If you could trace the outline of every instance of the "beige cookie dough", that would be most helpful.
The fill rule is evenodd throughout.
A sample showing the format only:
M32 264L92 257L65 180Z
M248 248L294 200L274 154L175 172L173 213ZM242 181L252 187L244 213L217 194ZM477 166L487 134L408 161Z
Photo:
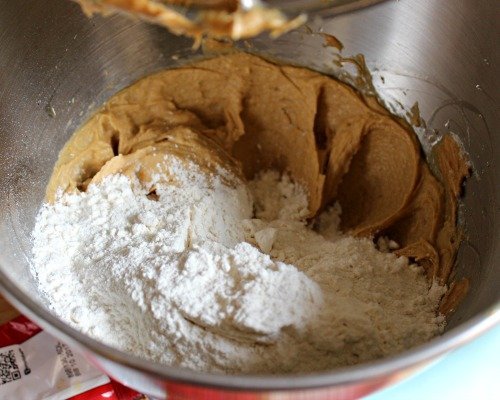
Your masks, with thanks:
M272 168L288 172L308 189L310 218L337 200L342 208L342 230L357 236L387 236L401 245L397 253L414 259L426 269L429 278L437 278L442 283L448 282L461 236L456 226L457 202L462 182L469 169L457 143L448 135L436 149L437 165L441 172L439 177L434 176L424 159L414 132L372 101L367 102L353 89L327 76L302 68L274 64L246 53L235 53L164 71L143 79L111 98L72 138L61 152L48 188L47 197L52 202L58 188L67 191L84 190L89 183L112 173L136 174L144 183L148 181L162 155L170 153L195 161L212 173L218 164L251 178L259 171Z

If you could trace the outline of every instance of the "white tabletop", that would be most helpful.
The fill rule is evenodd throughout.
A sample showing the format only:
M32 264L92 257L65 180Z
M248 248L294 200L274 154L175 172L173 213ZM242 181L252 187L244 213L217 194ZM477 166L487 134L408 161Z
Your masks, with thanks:
M500 399L500 325L467 345L451 353L421 373L385 390L380 391L365 398L364 400L449 400L495 400Z

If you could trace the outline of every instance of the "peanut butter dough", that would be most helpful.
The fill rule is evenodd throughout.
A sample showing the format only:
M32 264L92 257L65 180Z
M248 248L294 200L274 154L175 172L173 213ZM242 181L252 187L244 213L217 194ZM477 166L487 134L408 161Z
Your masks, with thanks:
M84 190L88 184L112 173L136 174L143 182L149 182L159 160L164 154L172 152L187 159L195 159L198 164L211 171L221 164L234 171L240 170L250 179L259 171L272 168L288 172L308 189L310 218L316 216L320 210L336 201L342 206L342 230L358 236L387 236L401 245L397 253L414 259L425 268L429 277L446 283L449 279L460 238L456 225L457 203L462 181L468 173L468 166L457 143L446 135L434 154L441 176L435 177L423 158L416 135L372 101L366 101L350 87L324 75L302 68L274 64L249 54L236 53L157 73L143 79L116 95L76 133L61 152L47 191L48 200L53 201L57 190L69 191ZM447 299L460 297L455 293Z

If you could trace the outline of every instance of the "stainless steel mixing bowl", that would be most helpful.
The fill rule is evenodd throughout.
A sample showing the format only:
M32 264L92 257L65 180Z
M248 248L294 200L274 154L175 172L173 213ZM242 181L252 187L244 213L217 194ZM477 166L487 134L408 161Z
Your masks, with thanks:
M231 376L203 373L157 365L104 346L66 326L44 308L29 271L30 235L36 213L44 197L44 189L59 151L72 132L109 96L142 76L193 57L190 40L171 36L160 28L118 17L86 19L74 3L67 0L0 0L0 279L2 291L19 309L51 333L77 348L107 373L125 384L158 398L198 398L211 394L216 396L258 398L273 392L277 398L300 394L320 398L354 398L395 381L477 336L500 320L499 291L500 271L499 170L500 127L498 117L498 21L496 0L406 0L385 2L357 12L311 21L309 29L291 33L274 41L262 36L246 44L252 51L347 77L333 61L335 50L325 46L321 32L333 34L345 44L344 55L363 53L372 72L374 85L393 111L404 115L417 100L427 127L418 130L425 149L449 129L461 138L474 166L474 175L468 182L461 218L467 234L458 256L457 277L470 277L470 292L450 320L446 334L427 344L391 358L357 366L301 376Z

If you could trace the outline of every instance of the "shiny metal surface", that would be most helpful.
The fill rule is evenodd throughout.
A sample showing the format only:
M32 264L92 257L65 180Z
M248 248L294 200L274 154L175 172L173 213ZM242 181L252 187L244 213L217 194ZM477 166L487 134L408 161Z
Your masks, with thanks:
M161 399L169 391L170 398L182 394L188 398L200 398L219 389L234 399L239 392L226 392L232 390L262 391L313 390L307 395L319 398L353 398L395 381L442 354L470 340L499 321L500 242L499 197L500 124L498 118L498 26L494 0L433 0L385 2L354 13L313 20L308 28L288 34L275 41L260 37L242 46L258 53L342 76L353 68L348 63L341 68L333 62L336 50L325 46L320 32L334 34L344 43L343 55L364 54L377 90L394 112L404 115L417 100L428 128L417 131L426 149L444 132L450 130L459 136L471 158L475 173L468 183L461 218L467 233L458 258L457 277L471 277L471 291L450 321L446 334L425 345L389 359L308 376L248 376L238 377L201 373L162 366L133 357L97 343L66 326L43 307L29 271L30 235L37 210L44 197L44 189L59 151L72 132L109 96L142 76L201 55L191 51L191 40L171 36L160 28L118 17L86 19L75 4L66 0L20 0L16 1L0 0L0 286L7 297L25 313L46 329L77 348L110 375L128 385Z
M268 6L277 8L281 10L286 14L293 15L297 15L303 13L308 13L312 14L323 13L323 15L332 15L357 10L387 0L263 0L262 3ZM245 2L245 0L241 0L241 4Z

